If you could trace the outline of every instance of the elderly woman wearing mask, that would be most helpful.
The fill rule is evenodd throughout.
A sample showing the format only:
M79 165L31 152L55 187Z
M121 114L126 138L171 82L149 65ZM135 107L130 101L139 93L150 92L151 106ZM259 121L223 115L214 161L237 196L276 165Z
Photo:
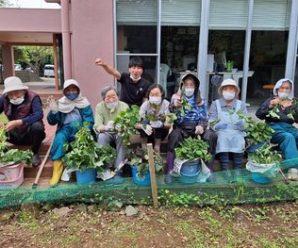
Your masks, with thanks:
M216 154L219 154L221 166L224 171L225 169L225 175L228 180L232 179L232 173L228 170L229 162L229 153L233 153L233 157L234 165L235 169L239 169L242 165L243 161L243 154L245 146L245 142L244 138L245 136L244 127L245 123L243 119L241 119L237 113L239 111L246 115L247 112L245 103L237 99L239 94L240 90L237 84L234 80L230 79L225 79L222 83L218 90L218 94L222 97L212 102L209 112L209 119L210 127L216 132L217 136ZM236 176L238 176L238 171L236 171Z
M175 112L177 116L177 120L174 121L173 129L168 138L168 142L166 172L165 183L172 183L171 171L173 170L174 164L175 155L174 151L185 138L191 137L202 136L207 126L207 108L205 104L200 95L199 87L200 83L199 79L194 74L190 73L186 73L183 77L182 75L180 86L178 92L173 96L171 101L170 108L171 112ZM188 107L184 107L187 103Z
M273 92L273 96L266 100L260 107L256 112L256 116L261 119L266 121L266 122L275 132L272 137L272 142L278 144L280 148L285 159L298 158L297 144L298 146L298 133L297 128L292 125L298 122L298 106L296 102L293 98L293 82L289 79L284 78L279 80L275 85Z
M120 112L127 110L129 107L125 102L119 101L119 97L116 88L112 86L107 86L102 89L101 93L102 101L98 103L96 107L95 120L94 130L98 133L97 140L99 144L104 145L113 143L116 145L117 155L115 163L115 168L118 169L121 167L121 164L125 158L126 152L125 146L123 145L121 136L117 132L114 125L114 121ZM121 171L119 171L117 176L121 176Z

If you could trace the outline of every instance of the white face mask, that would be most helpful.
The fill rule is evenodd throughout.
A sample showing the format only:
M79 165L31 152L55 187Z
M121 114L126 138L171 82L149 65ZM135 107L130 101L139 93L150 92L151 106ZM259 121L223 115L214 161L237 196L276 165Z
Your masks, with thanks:
M184 94L188 97L191 97L194 93L195 89L193 88L185 88Z
M115 109L117 107L118 103L118 101L113 102L107 103L106 104L107 108L111 110Z
M286 92L278 92L278 97L280 97L282 99L287 99L289 96L289 92L285 91Z
M10 99L10 103L14 105L21 105L19 104L23 103L24 99L24 96L14 99Z
M233 100L235 97L236 93L234 92L227 91L223 91L222 94L224 99L228 101L231 100Z
M150 98L149 96L149 101L151 104L158 105L161 103L161 97L151 96Z
M140 80L142 78L140 77L136 79L131 75L130 74L130 78L135 82Z

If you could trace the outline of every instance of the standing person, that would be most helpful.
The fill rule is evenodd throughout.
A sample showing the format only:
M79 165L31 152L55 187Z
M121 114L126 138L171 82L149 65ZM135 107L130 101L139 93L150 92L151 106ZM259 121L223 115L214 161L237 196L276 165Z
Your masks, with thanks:
M97 138L97 142L102 145L111 145L112 142L116 145L116 149L117 155L115 163L115 169L119 170L116 175L122 176L122 171L118 169L120 169L121 165L125 158L126 153L126 149L123 143L122 137L118 134L116 129L114 125L114 121L120 112L126 111L129 107L127 104L119 100L118 94L116 88L112 86L107 86L102 89L101 93L102 101L97 104L96 108L94 129L98 134Z
M141 134L142 142L142 148L146 149L147 142L153 143L155 152L159 154L160 152L160 147L161 141L168 135L171 125L166 123L166 116L169 112L169 102L165 98L165 94L164 90L161 85L155 84L149 87L146 98L148 99L142 103L139 114L140 112L141 123L137 124L137 128L138 128Z
M261 105L259 109L257 110L256 115L259 119L264 120L275 132L272 137L271 141L278 144L282 152L284 159L290 159L298 157L298 152L297 148L298 144L298 133L297 128L292 125L298 122L298 106L297 102L293 98L293 82L289 79L284 78L279 80L275 85L273 91L273 96L269 98L263 103Z
M209 122L212 129L217 133L217 137L216 154L219 154L221 166L224 171L225 169L225 175L226 179L230 180L232 179L232 175L229 169L229 153L233 153L233 157L234 165L235 169L240 169L243 163L243 156L245 145L245 133L244 131L245 127L245 123L243 119L241 119L237 113L239 111L246 115L247 112L245 103L237 99L240 92L240 90L237 84L233 79L227 79L222 82L220 88L219 86L218 92L221 98L216 100L212 102L209 112ZM237 170L236 175L237 177L239 174Z
M9 121L6 125L5 128L8 134L8 141L17 145L31 145L31 149L33 153L32 166L36 167L40 165L41 161L39 154L41 144L46 135L44 129L42 103L40 97L35 93L29 90L27 86L24 85L20 78L13 76L5 79L4 84L4 90L0 98L0 113L4 112Z
M53 174L49 184L53 186L59 183L63 170L63 164L62 159L65 155L64 144L69 143L75 139L75 135L83 125L84 123L88 123L89 128L92 129L94 124L93 112L89 102L86 97L81 96L79 83L73 79L69 79L64 82L64 87L63 92L64 96L57 101L57 102L53 100L49 105L50 110L47 117L48 123L51 125L58 125L51 151L51 158L53 162Z
M149 87L151 83L142 77L144 70L143 61L138 57L132 57L129 62L129 73L120 73L119 71L107 64L100 58L96 59L95 64L102 67L108 73L116 78L121 85L120 100L126 103L130 106L135 105L141 106Z
M174 123L173 130L170 134L168 138L167 158L166 167L166 172L165 183L172 183L172 178L170 174L173 169L174 165L175 154L174 150L183 140L189 137L195 137L199 135L202 136L206 130L207 124L207 108L205 104L200 95L199 87L200 83L199 79L192 73L186 73L181 79L180 86L178 92L174 95L173 95L170 107L171 111L176 113L177 119Z

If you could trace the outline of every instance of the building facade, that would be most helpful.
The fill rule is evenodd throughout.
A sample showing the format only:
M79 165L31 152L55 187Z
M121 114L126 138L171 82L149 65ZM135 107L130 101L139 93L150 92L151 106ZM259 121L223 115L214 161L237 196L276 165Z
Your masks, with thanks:
M30 30L23 18L26 12L28 21L32 18L28 13L33 10L7 9L0 9L0 41L5 50L4 54L6 63L12 63L10 46L22 43L1 39L4 31L10 34L25 33L30 34L52 34L61 40L61 54L57 56L57 62L62 57L60 68L66 78L75 77L82 85L82 92L89 97L93 105L99 100L99 91L104 85L114 82L113 78L94 65L95 58L100 57L121 71L127 71L129 58L134 55L142 57L145 67L144 77L152 81L162 84L169 96L173 93L181 74L188 70L198 73L201 83L201 90L203 97L211 100L214 96L215 88L211 79L214 74L218 74L224 77L232 77L239 82L241 89L241 97L244 101L264 97L268 94L262 87L267 84L273 84L283 76L298 81L297 56L297 46L298 0L142 0L60 0L46 0L50 2L59 2L62 9L52 10L34 10L43 15L40 22L32 21ZM17 20L3 17L4 14L18 16ZM45 11L50 11L54 16L50 17ZM55 45L51 37L50 43Z

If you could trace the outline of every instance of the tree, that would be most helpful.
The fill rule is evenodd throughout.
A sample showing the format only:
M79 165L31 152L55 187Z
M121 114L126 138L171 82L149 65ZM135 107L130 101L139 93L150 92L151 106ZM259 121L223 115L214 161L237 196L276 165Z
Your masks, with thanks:
M33 71L39 74L39 71L43 65L47 63L49 64L53 64L53 52L52 47L44 46L25 46L21 47L16 47L22 51L15 50L15 61L18 63L25 63L29 65Z
M10 3L6 0L0 0L0 7L3 7L10 6Z

